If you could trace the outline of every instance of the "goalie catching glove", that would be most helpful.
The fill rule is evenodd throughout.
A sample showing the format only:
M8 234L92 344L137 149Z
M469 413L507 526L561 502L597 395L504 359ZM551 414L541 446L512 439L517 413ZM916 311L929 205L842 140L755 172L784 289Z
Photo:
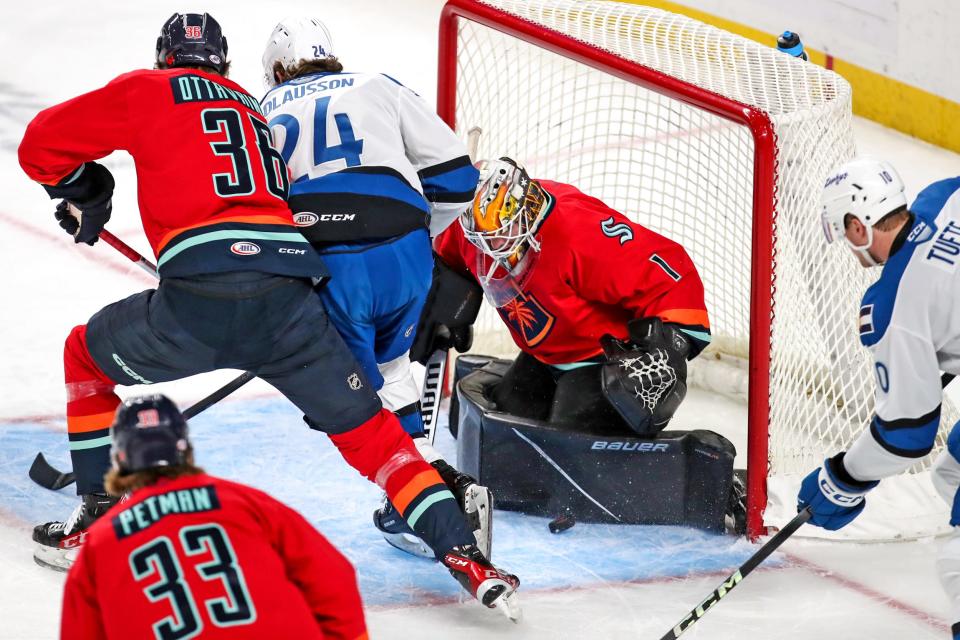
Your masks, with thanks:
M642 318L628 322L629 344L608 334L601 337L601 344L608 360L602 367L602 389L606 398L632 429L642 436L653 436L665 428L686 395L686 361L691 351L690 340L673 324L665 324L658 318Z
M460 352L465 352L471 347L473 338L472 325L476 320L483 298L483 291L476 282L450 268L435 254L435 263L432 283L418 323L417 332L410 350L410 360L425 365L431 354L438 350L447 350L453 348Z

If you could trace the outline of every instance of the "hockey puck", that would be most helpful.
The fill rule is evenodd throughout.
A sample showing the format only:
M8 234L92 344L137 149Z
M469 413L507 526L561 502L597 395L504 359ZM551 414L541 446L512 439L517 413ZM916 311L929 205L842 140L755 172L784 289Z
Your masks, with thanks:
M562 515L551 521L548 526L550 532L554 534L559 534L573 527L577 523L572 516Z

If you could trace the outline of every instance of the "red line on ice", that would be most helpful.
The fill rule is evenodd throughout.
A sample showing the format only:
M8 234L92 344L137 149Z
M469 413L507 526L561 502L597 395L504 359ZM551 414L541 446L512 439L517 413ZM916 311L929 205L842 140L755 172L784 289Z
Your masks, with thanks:
M8 425L27 423L36 423L54 430L66 433L66 421L63 413L58 413L54 414L39 414L4 417L0 415L0 427ZM275 391L265 391L236 397L230 396L219 402L230 402L278 397L282 394ZM201 398L195 398L188 401L184 401L180 403L183 406L188 406Z
M930 626L939 632L947 633L950 629L950 625L931 614L866 586L852 579L838 575L809 561L788 553L783 553L788 561L779 565L758 567L753 573L763 573L788 569L804 569L829 580L845 588ZM521 589L521 594L546 594L562 592L596 590L600 588L681 582L688 579L725 578L729 576L730 570L703 572L692 572L682 576L662 576L619 581L611 581L570 586L549 587L538 589ZM457 596L443 596L418 593L415 601L408 604L376 605L366 605L367 611L384 611L399 610L427 605L447 605L460 604L463 600ZM690 602L691 607L698 603Z
M120 254L104 249L106 243L99 243L102 245L92 247L93 254L85 245L80 251L75 251L73 255L78 255L89 262L121 274L134 276L141 283L148 283L155 284L156 280L144 273L132 262L124 259L123 263L117 262L116 258ZM0 221L45 242L56 245L60 250L66 250L70 248L69 240L26 223L16 216L0 211ZM110 256L111 252L116 255Z
M869 587L850 578L835 573L810 561L789 553L785 553L791 564L808 570L823 578L831 581L887 607L894 609L908 616L925 623L946 635L950 630L950 625L944 621L925 611Z

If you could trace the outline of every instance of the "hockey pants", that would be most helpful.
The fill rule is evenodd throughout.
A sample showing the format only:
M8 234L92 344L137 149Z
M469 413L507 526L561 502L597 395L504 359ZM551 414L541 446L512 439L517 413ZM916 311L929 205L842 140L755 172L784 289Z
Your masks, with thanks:
M493 399L499 409L507 413L521 417L547 421L554 425L572 428L595 428L613 431L627 428L623 420L606 398L602 390L599 363L588 363L584 366L568 370L561 370L541 362L529 354L521 352L505 373L503 378L493 391Z
M423 460L391 412L384 410L372 386L331 324L309 281L252 272L239 272L186 278L163 279L157 289L145 291L108 306L71 332L65 346L65 380L68 394L67 413L69 441L79 494L103 491L102 478L109 465L109 429L118 400L113 386L162 382L223 368L252 371L275 387L304 412L310 427L326 432L348 462L364 476L382 486L418 534L440 555L454 547L474 540L454 498L433 468Z
M323 249L323 257L332 278L320 293L331 320L379 394L384 406L397 414L404 429L413 436L423 432L423 425L419 407L420 389L412 374L409 353L423 306L431 284L433 268L433 256L427 230L421 229L383 243L368 245L337 245Z

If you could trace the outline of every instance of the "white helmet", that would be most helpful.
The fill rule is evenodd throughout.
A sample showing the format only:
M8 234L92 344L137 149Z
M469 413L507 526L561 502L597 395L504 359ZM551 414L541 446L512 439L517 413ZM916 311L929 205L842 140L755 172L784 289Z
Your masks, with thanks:
M314 18L300 17L288 17L276 25L268 41L262 59L266 89L271 89L277 85L274 73L274 65L279 61L285 68L298 62L303 59L312 60L334 57L332 39L328 30L322 22Z
M829 244L838 238L842 238L865 258L868 263L875 266L876 262L867 250L873 241L873 226L883 217L907 204L903 183L898 173L890 163L876 158L862 157L846 163L831 173L825 183L821 196L823 230ZM844 219L846 215L852 215L867 228L867 239L864 245L855 245L846 238Z

